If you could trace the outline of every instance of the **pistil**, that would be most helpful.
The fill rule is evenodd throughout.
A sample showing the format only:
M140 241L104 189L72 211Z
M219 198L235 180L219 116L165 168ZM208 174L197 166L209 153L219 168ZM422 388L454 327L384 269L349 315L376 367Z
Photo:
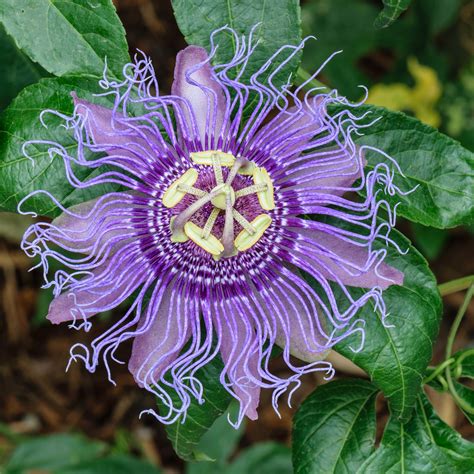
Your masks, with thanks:
M224 250L221 257L226 258L233 256L237 253L235 248L234 241L234 229L233 204L231 200L229 194L226 197L226 210L224 227L222 239Z
M171 240L179 242L183 240L175 240L172 238L181 238L184 231L184 226L195 213L204 206L208 203L219 194L222 190L214 188L211 192L198 199L187 208L178 215L174 219L171 224L172 235Z
M187 193L197 198L194 202L176 216L172 217L170 224L172 233L171 240L175 242L183 242L190 239L197 245L213 256L215 260L235 256L238 251L246 251L258 242L273 220L266 214L259 214L251 223L235 207L236 199L255 194L262 209L271 210L275 208L273 183L265 168L257 167L254 163L243 157L235 158L232 154L215 150L191 153L191 159L197 164L203 166L212 166L216 185L209 191L202 190L194 186L199 176L197 169L190 168L177 180L171 184L164 194L162 199L165 206L170 208L176 206ZM213 207L203 228L191 221L192 217L201 209L211 202ZM252 176L254 184L248 186L235 191L232 186L237 174ZM224 226L220 240L212 233L219 214L225 210ZM241 227L242 231L235 237L235 222ZM230 168L225 181L222 167Z

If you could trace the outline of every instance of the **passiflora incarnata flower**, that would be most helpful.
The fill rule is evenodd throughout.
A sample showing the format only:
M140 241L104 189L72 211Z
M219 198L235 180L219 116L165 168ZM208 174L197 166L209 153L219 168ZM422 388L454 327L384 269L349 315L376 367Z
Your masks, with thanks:
M275 87L272 80L300 51L304 45L283 47L246 81L241 80L255 48L251 40L233 34L237 52L228 64L210 65L217 49L213 35L210 55L202 47L190 46L178 53L171 95L161 95L150 60L140 55L124 68L123 82L108 80L106 73L100 84L105 91L91 103L73 93L75 108L72 118L49 110L42 114L58 114L77 142L77 151L46 141L29 142L24 146L47 147L52 159L63 158L68 181L78 189L114 184L117 190L67 209L55 201L63 213L50 223L35 223L26 233L22 246L29 256L39 255L47 286L53 286L55 296L47 318L54 324L69 322L72 327L89 330L93 315L112 309L130 298L130 309L89 345L77 344L71 348L71 360L82 359L90 372L103 361L111 378L109 364L119 345L130 338L134 341L128 366L138 385L156 394L167 409L153 415L168 424L185 415L192 398L203 401L203 387L196 373L218 356L224 363L219 382L240 402L239 424L244 415L255 420L262 387L272 389L274 408L288 387L297 387L302 374L322 370L328 378L334 371L325 358L331 346L351 334L363 331L363 322L355 315L369 300L382 315L386 313L381 292L390 285L403 283L403 273L385 264L386 248L373 245L378 238L387 244L394 213L374 188L393 194L399 191L392 183L390 167L383 163L365 171L364 147L356 147L351 136L361 128L351 111L354 107L335 92L317 88L303 94L303 85L295 90ZM273 374L269 364L274 345L281 346L290 377ZM56 260L64 267L48 277L50 260ZM353 298L346 287L367 288L360 298ZM390 219L382 224L377 219L381 207ZM80 179L83 167L93 171L85 181ZM339 105L336 114L328 115L328 106ZM109 108L96 103L111 98ZM349 191L360 191L364 198L355 198Z

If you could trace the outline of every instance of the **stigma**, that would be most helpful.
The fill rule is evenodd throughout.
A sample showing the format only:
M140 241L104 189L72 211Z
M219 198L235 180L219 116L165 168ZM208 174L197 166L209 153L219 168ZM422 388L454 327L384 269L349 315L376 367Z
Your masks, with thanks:
M217 150L209 150L189 154L194 165L188 169L165 190L161 199L164 206L171 209L176 208L182 201L187 205L178 207L179 212L170 218L171 242L182 243L189 240L210 254L215 260L232 257L253 247L261 238L272 222L272 218L264 211L272 211L275 207L274 188L272 180L266 169L242 157L236 157L230 153ZM262 211L251 217L245 216L240 204L243 198L248 199L253 196L256 208ZM211 182L203 189L196 186L202 173L208 176L210 170ZM205 220L199 225L192 219L198 214L210 208ZM236 226L241 229L237 236L234 235ZM220 222L220 229L216 229L216 222ZM242 185L242 179L246 179L246 185ZM187 196L192 199L184 200ZM240 179L240 185L236 184Z

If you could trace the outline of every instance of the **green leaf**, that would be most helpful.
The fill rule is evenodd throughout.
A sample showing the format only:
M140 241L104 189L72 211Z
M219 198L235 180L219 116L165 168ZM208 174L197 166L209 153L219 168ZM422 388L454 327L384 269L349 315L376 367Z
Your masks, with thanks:
M372 305L368 304L356 315L365 321L365 344L360 352L354 352L350 347L358 347L359 337L355 335L343 340L335 346L336 351L341 353L367 372L376 386L380 388L389 402L394 417L404 420L408 419L416 401L427 366L431 358L433 346L438 334L442 304L435 280L425 260L414 247L410 246L410 242L397 231L393 230L390 237L404 250L408 250L407 255L401 255L392 247L387 247L386 263L404 272L404 286L393 285L383 292L388 315L384 326L379 314L375 313ZM350 292L355 296L360 296L364 290L353 288Z
M55 434L23 441L17 446L8 462L6 467L9 473L22 473L31 470L55 470L94 459L105 451L106 447L103 443L89 440L80 435L74 434Z
M440 254L443 249L448 238L448 231L441 229L436 229L431 227L427 227L420 224L412 223L412 229L413 237L415 245L419 248L425 257L430 261L436 259Z
M162 473L162 470L155 467L148 462L128 455L120 454L121 455L115 454L106 457L83 462L74 466L62 468L54 472L54 474L158 474Z
M0 110L4 109L11 101L24 87L37 81L47 73L44 70L33 62L22 52L18 48L12 38L7 35L0 23L0 42L1 46L0 51Z
M292 474L293 472L291 461L291 453L290 449L283 445L272 442L268 442L255 445L243 451L240 455L229 467L222 471L225 474L249 474L253 473L264 474Z
M253 0L171 0L178 25L188 44L200 45L210 50L210 34L215 30L226 25L232 28L240 35L248 35L253 27L259 23L253 36L254 43L260 42L249 60L246 71L241 80L245 82L254 73L283 45L296 45L301 41L300 20L300 9L298 0L276 0L260 2ZM219 46L214 62L221 63L229 61L235 52L235 45L230 33L224 32L217 37ZM278 86L286 84L291 74L294 74L299 64L299 56L292 61L275 76L273 83Z
M359 379L345 379L329 383L317 388L302 404L295 416L293 430L293 465L295 474L310 474L319 472L324 473L352 474L373 451L374 446L376 424L375 407L375 399L379 390L369 382Z
M59 126L61 119L51 116L44 117L49 127L47 129L42 126L39 120L40 113L45 109L53 109L65 114L73 114L73 103L70 95L71 91L76 91L79 97L92 100L92 91L98 91L97 78L91 76L41 79L39 83L26 87L0 117L0 209L16 212L19 201L31 192L38 189L49 191L66 207L88 200L116 189L112 186L98 186L81 190L72 187L66 179L63 159L59 157L49 158L46 145L29 146L28 151L34 162L25 157L22 152L22 145L29 140L47 140L60 143L70 154L74 154L77 147L72 133ZM39 193L26 203L24 209L32 209L39 214L53 216L59 213L48 197ZM75 170L79 179L83 180L92 175L92 169L79 167ZM95 98L94 102L103 105L111 104L107 98Z
M473 91L474 77L474 56L470 61L462 67L454 78L450 81L446 80L443 85L443 94L438 104L438 108L443 116L443 125L447 134L460 141L462 145L472 151L474 151L474 121L470 120L474 112L474 95Z
M318 2L306 2L302 8L302 27L305 35L314 35L319 39L315 41L308 41L303 52L302 64L309 73L315 71L332 53L342 50L342 54L338 55L325 66L323 72L326 83L332 87L336 88L343 94L355 100L361 95L360 84L367 84L368 78L357 66L359 59L378 46L377 32L370 28L376 14L376 8L367 2L359 0L348 1L344 0L323 0ZM344 31L343 36L340 31Z
M384 7L374 22L374 26L377 28L385 28L389 26L410 6L411 0L383 0Z
M187 464L186 474L220 474L225 466L228 459L235 450L244 430L244 422L236 429L229 423L228 416L234 421L237 417L239 409L239 404L234 400L231 404L228 411L219 417L202 437L195 451L203 457L203 454L207 458L199 462L191 462Z
M1 0L0 5L0 21L22 50L34 61L38 63L48 71L58 76L70 74L102 74L106 57L108 68L117 75L121 75L122 68L129 60L128 50L124 29L116 13L112 0Z
M198 446L201 439L211 427L218 418L226 411L232 398L221 384L219 379L223 368L222 361L215 359L198 371L197 376L204 388L203 393L204 404L199 404L194 398L188 409L184 423L179 420L176 422L165 427L167 435L170 440L177 455L186 461L201 460L210 457L198 452ZM179 404L179 400L174 392L170 391L169 395L175 403ZM166 409L158 399L158 406L166 412Z
M318 41L308 41L305 46L302 60L304 69L309 72L315 72L334 52L342 51L324 66L321 75L327 85L338 90L343 95L358 102L364 94L359 85L371 86L377 79L391 82L400 80L399 76L390 76L390 71L399 72L406 69L406 60L408 55L413 55L419 48L421 29L414 15L408 16L388 29L373 29L373 23L378 13L378 9L374 3L363 0L319 0L304 3L302 7L302 23L304 35L315 35ZM379 67L375 78L372 68L360 67L368 62L372 63L375 51L389 50L394 57L393 68L381 77Z
M414 7L419 11L419 14L427 24L430 34L434 35L447 28L455 21L463 0L451 0L447 2L434 2L431 0L418 0L414 3Z
M375 124L363 130L364 136L354 137L357 144L377 147L395 159L399 165L405 177L395 170L394 182L405 192L418 186L415 191L406 196L386 197L391 204L401 201L400 205L397 209L397 214L417 223L437 228L448 228L470 223L474 221L474 154L449 137L440 133L435 129L403 113L390 111L381 107L365 105L357 108L356 114L360 116L367 112L371 113L359 123L365 124L379 118ZM368 171L380 162L385 162L393 169L392 163L380 154L368 151Z
M426 397L422 394L417 401L416 408L410 421L404 425L394 418L390 419L386 427L379 448L366 460L356 474L369 473L430 472L442 473L451 472L458 474L471 473L474 462L474 444L465 440L455 431L438 418Z
M377 389L367 381L345 379L324 385L315 390L303 403L295 416L293 435L293 463L296 474L321 472L328 473L348 473L353 474L435 472L471 473L474 460L474 444L465 440L456 432L438 418L424 393L417 397L416 406L409 421L404 424L392 416L387 424L379 447L375 449L376 424L375 419L375 401Z
M474 424L474 390L459 382L454 381L453 384L457 395L463 402L465 406L461 406L457 403L459 408L461 409L465 416L471 424Z
M209 430L202 437L198 446L198 450L204 453L214 460L222 462L228 459L235 449L243 433L245 426L244 421L236 430L229 422L229 416L231 420L237 419L240 407L237 401L233 400L228 410L215 421Z
M461 406L455 398L455 400L462 411L471 424L474 424L474 390L460 382L458 380L463 378L474 379L474 348L469 348L467 349L462 349L454 354L455 361L452 366L453 367L452 374L456 380L453 381L454 389L458 397L463 401L465 406Z

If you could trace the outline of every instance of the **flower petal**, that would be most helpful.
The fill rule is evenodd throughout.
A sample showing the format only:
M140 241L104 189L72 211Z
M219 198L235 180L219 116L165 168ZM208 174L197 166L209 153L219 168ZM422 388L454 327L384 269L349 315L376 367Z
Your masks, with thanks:
M100 247L106 243L115 248L137 233L129 226L124 225L125 219L133 217L132 210L137 207L134 196L128 193L111 193L95 199L73 206L52 221L49 238L55 238L60 245L69 250L90 254L92 246Z
M305 242L301 242L302 255L312 264L329 280L337 281L345 285L364 288L371 288L378 287L385 289L394 284L403 285L404 276L402 272L377 259L370 260L371 256L367 247L357 245L346 240L336 233L330 233L317 228L318 223L298 219L301 227L292 227L288 239L294 239L294 233L301 235ZM307 245L308 241L313 248ZM295 260L293 263L298 264Z
M136 265L130 262L122 253L128 253L127 248L124 252L119 252L96 269L89 271L90 275L75 283L70 290L56 297L50 305L47 317L53 324L59 324L66 321L85 321L91 316L112 309L124 301L144 280L144 272L140 272ZM137 272L130 272L130 268L135 268Z
M190 309L184 298L177 295L171 283L165 290L154 294L150 300L146 317L143 315L140 323L138 332L134 339L132 351L128 367L138 385L142 387L154 385L177 357L189 338L190 326L188 318L190 318Z
M213 315L215 323L217 336L220 344L220 352L225 366L223 374L227 376L231 390L239 400L241 405L241 410L249 419L254 420L258 418L257 409L260 397L260 388L257 382L261 380L258 369L260 357L259 346L254 327L250 320L246 319L237 301L227 301L223 302L221 309L217 308Z
M141 161L143 165L147 165L150 159L154 159L155 166L160 164L156 158L157 150L161 151L160 140L151 126L129 119L116 110L94 104L79 98L73 93L73 98L75 106L75 113L84 119L85 126L95 145L99 150L115 157L117 162L125 161L124 158L131 158L137 161Z
M279 302L280 314L281 318L277 327L275 343L283 348L288 346L290 354L303 361L311 363L325 359L329 352L327 345L327 338L323 333L324 321L320 314L321 310L316 303L317 298L313 290L304 280L293 272L290 280L281 273L267 287L268 292L273 294L273 300Z
M264 282L259 290L255 289L253 293L255 304L259 311L258 318L266 321L266 329L268 333L268 340L270 344L275 343L283 349L287 348L291 355L303 361L311 363L322 360L326 357L329 347L328 343L329 339L325 331L325 324L322 311L317 302L319 298L312 289L297 273L297 268L274 267L271 277Z
M356 151L351 153L346 150L340 149L328 150L321 153L319 158L314 158L301 163L293 170L288 170L281 183L284 192L289 189L297 191L307 198L311 196L325 195L329 194L337 196L341 196L345 193L351 191L353 185L356 180L362 178L364 168L367 163L364 157L360 157Z
M251 150L244 150L243 152L249 159L253 159L252 153L259 154L260 149L272 149L271 159L277 162L281 165L287 165L309 147L309 143L320 130L322 125L321 118L325 111L317 97L314 103L315 108L310 108L308 105L303 103L298 106L292 106L285 110L282 110L256 133L250 142L251 146ZM264 166L265 162L260 164Z
M188 123L188 127L191 131L195 123L202 146L205 147L206 131L211 138L216 137L220 134L226 109L226 99L222 87L216 77L208 60L209 56L204 48L195 46L188 46L177 55L172 88L172 94L179 96L186 100L189 107L184 113ZM187 135L181 126L182 135Z

